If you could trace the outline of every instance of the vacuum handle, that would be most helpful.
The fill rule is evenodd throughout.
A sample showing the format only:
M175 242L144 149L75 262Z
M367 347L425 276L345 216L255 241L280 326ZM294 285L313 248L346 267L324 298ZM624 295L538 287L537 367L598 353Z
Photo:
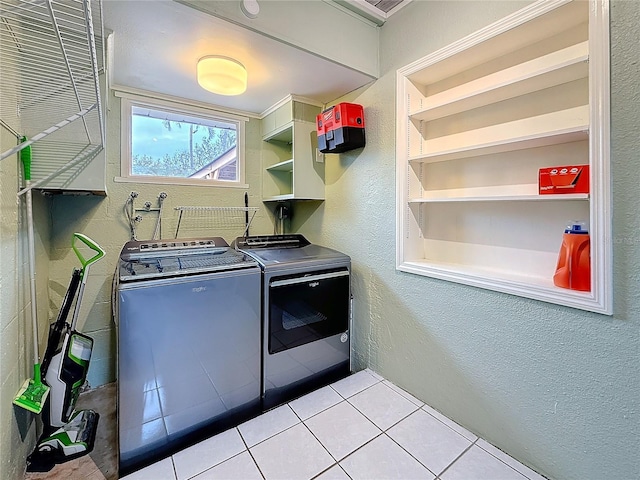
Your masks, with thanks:
M81 263L83 268L83 276L88 266L96 262L105 255L105 251L95 242L85 235L78 233L74 233L73 236L72 247L77 256ZM87 246L97 254L92 257L86 260L76 245L76 240L79 240Z

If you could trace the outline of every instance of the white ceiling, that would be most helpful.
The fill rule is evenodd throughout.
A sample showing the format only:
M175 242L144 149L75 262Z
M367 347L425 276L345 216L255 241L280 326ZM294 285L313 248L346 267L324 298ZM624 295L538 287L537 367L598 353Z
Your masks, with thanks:
M277 102L290 94L306 97L322 103L330 102L342 95L370 82L372 77L278 41L269 37L173 1L130 1L105 1L103 5L105 28L114 32L114 43L111 61L111 80L114 85L156 92L252 113L260 114ZM248 70L248 89L243 95L229 97L207 92L198 85L195 76L197 60L204 56L217 54L231 57L241 62Z

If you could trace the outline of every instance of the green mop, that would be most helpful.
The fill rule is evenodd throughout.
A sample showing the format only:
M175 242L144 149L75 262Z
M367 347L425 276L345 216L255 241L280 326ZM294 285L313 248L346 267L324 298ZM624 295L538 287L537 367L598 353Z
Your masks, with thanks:
M28 237L30 277L31 313L33 334L34 362L34 372L33 379L27 379L24 383L14 399L12 403L36 414L41 413L45 402L49 394L50 388L42 382L39 357L38 330L36 296L35 267L35 244L33 222L32 193L29 189L26 194L28 225ZM22 163L24 176L27 188L29 187L31 178L31 147L27 146L19 152L19 156ZM22 137L21 142L25 142L27 137Z

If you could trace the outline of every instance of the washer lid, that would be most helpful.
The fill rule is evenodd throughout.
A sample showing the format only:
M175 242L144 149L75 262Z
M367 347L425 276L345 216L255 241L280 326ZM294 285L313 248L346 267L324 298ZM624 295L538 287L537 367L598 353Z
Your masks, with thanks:
M125 244L121 253L119 265L119 281L131 281L206 273L247 268L258 266L255 260L243 252L237 251L227 245L224 239L217 237L198 239L170 240L149 241L147 242L131 241Z

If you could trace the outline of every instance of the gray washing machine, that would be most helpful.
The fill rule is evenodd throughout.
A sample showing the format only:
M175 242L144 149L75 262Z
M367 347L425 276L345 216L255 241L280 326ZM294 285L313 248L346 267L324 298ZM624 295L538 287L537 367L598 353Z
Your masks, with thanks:
M261 412L261 270L254 259L229 247L223 238L214 238L137 242L128 242L122 250L118 271L116 314L118 325L118 422L120 475L124 475L249 418Z
M262 269L262 354L262 401L265 410L288 401L350 374L350 308L350 257L336 250L312 244L303 235L244 236L235 240L235 248L248 254L258 261Z

